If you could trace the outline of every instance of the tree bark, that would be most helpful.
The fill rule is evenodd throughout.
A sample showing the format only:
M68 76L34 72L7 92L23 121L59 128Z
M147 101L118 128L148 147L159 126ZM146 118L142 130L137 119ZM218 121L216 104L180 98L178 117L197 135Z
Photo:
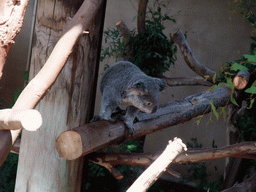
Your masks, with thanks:
M103 26L105 5L106 1L100 0L85 0L79 10L77 11L82 2L80 1L64 1L47 0L38 2L34 39L31 62L30 75L35 76L19 97L14 108L33 108L38 104L37 109L42 115L44 121L41 129L35 132L31 132L23 131L16 182L15 191L76 191L80 191L82 179L83 159L81 158L75 161L68 161L59 157L56 152L54 145L56 137L62 132L76 126L81 126L93 116L94 103L98 68L99 56ZM64 25L68 16L72 17L77 10L75 16ZM85 30L90 33L83 35ZM60 36L60 38L54 48L55 43ZM44 100L40 100L44 95Z
M139 34L143 33L146 29L145 21L146 13L147 8L148 0L140 0L139 3L138 9L137 22L137 29Z
M256 174L253 175L253 176L241 183L237 183L233 186L227 189L220 191L223 192L252 192L256 191Z

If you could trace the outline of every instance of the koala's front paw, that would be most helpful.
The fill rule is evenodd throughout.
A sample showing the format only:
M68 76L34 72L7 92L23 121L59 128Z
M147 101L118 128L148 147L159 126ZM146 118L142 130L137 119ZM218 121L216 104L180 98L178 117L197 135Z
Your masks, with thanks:
M114 118L106 118L102 117L99 115L95 115L91 121L90 119L90 123L95 122L101 120L106 120L111 122L112 123L116 121L116 120L115 116Z
M128 128L129 134L129 135L133 135L134 133L135 128L134 128L133 124L132 126L126 124Z
M95 115L90 121L90 123L95 122L103 119L98 115Z
M116 117L111 117L113 118L105 119L111 122L112 123L114 123L116 121Z
M126 125L127 126L129 135L133 135L135 128L133 125L133 120L129 119L126 119L125 116L121 116L121 118L124 122Z

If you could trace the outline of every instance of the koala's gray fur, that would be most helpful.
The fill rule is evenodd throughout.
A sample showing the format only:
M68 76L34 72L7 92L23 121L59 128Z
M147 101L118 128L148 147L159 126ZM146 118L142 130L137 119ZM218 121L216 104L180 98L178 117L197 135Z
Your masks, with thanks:
M102 78L100 86L100 90L102 94L102 100L100 113L99 118L112 121L116 121L111 118L112 113L118 108L122 108L122 104L128 105L126 110L126 114L122 117L126 125L128 126L130 135L134 132L133 122L140 109L141 111L148 113L152 113L156 111L159 97L159 92L163 91L166 87L166 82L160 79L148 76L144 73L136 66L130 62L126 61L120 61L108 69L104 74Z

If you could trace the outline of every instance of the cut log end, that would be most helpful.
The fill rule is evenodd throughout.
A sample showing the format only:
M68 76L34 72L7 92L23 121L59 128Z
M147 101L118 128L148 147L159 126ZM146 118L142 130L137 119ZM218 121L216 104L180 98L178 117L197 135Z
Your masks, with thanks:
M21 124L23 128L29 131L35 131L41 127L42 123L42 117L40 113L38 111L34 110L28 110L26 111L25 111L21 114L22 116L21 120Z
M57 151L60 156L61 157L65 159L72 160L79 158L82 154L82 140L80 134L79 134L75 131L67 131L62 133L61 133L57 139L55 144Z
M233 82L236 89L240 90L244 89L247 85L249 81L249 72L247 71L239 71L237 75L234 77Z
M241 90L245 88L247 86L248 82L246 78L240 76L236 76L233 80L233 84L234 83L236 89Z
M123 22L123 20L121 19L116 22L116 26L120 26Z
M4 129L7 130L12 130L25 129L29 131L35 131L41 127L42 123L42 117L40 113L36 110L32 109L27 110L7 109L2 109L4 110L0 110L0 130Z

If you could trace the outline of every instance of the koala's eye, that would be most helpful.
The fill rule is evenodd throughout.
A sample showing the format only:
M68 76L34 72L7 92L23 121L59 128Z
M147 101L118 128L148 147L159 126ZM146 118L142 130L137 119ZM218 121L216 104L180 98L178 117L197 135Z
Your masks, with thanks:
M146 102L145 105L147 106L151 106L153 104L150 102Z

